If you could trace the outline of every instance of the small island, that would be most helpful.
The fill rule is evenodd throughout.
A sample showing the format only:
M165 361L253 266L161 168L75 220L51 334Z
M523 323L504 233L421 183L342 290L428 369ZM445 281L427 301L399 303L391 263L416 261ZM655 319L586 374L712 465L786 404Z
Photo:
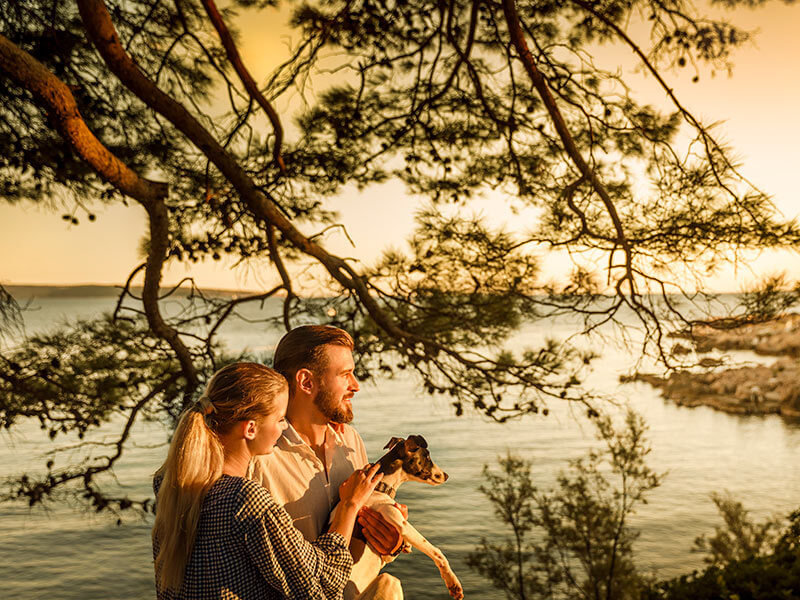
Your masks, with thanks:
M790 313L766 321L752 322L744 321L734 325L717 321L696 325L673 336L691 342L698 357L697 366L705 370L678 370L666 376L644 373L622 377L621 381L644 381L660 389L664 397L680 405L692 407L703 405L734 414L780 414L785 417L800 418L800 318L800 314ZM724 362L711 357L700 356L713 350L749 350L762 355L780 357L771 365L754 365L726 367ZM673 354L688 354L691 350L678 341L673 348Z

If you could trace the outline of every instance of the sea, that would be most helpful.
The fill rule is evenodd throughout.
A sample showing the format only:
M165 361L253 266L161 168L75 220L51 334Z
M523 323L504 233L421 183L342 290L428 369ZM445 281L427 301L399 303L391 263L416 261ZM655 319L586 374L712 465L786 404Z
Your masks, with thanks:
M643 357L634 335L627 343L613 331L603 338L577 340L599 354L585 380L585 387L607 397L602 406L618 419L629 406L646 418L650 445L649 466L664 476L663 484L649 494L647 503L639 506L630 523L640 534L634 545L636 563L642 571L663 579L703 568L703 555L691 551L695 537L711 533L722 523L709 495L727 491L740 500L756 519L786 515L800 506L800 423L777 416L735 416L704 407L688 408L674 405L646 383L620 383L620 378L636 367L657 371L659 367ZM569 471L570 462L597 446L593 426L579 405L550 401L546 417L541 413L501 424L473 412L457 417L447 398L428 396L410 374L390 379L378 377L364 384L354 399L355 426L362 435L371 459L378 459L391 436L424 435L434 460L449 474L449 481L437 487L408 482L398 492L398 501L408 504L412 524L447 556L469 599L505 598L504 594L468 567L464 559L486 539L494 543L510 535L479 488L485 482L483 467L496 468L498 458L513 453L531 461L535 485L544 492L554 487L559 473ZM92 512L83 505L64 501L31 508L18 502L0 503L0 597L7 599L101 600L155 598L150 535L152 516L123 515L119 524L116 516ZM59 467L81 456L73 438L49 440L34 422L21 422L0 435L0 479L37 469L51 456ZM108 485L139 499L151 496L151 477L164 458L169 431L161 423L139 423ZM85 297L32 297L24 311L25 335L51 331L65 323L96 316L113 309L114 297L93 295ZM399 558L385 569L401 579L407 599L446 599L449 595L432 561L417 550ZM230 350L248 350L268 360L282 332L245 319L232 319L219 334ZM510 342L517 347L537 347L549 338L564 339L580 329L578 321L565 317L524 324ZM772 360L746 352L727 353L728 361L743 363ZM96 443L110 440L108 429L86 438ZM248 309L278 312L277 303ZM23 338L6 341L6 352Z

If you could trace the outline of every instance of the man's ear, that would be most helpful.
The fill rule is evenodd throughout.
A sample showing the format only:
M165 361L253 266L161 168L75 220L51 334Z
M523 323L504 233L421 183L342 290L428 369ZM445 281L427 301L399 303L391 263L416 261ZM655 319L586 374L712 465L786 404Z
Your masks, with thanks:
M313 372L305 368L301 368L296 372L295 376L296 388L308 394L313 394L315 385L314 376Z
M254 420L248 420L243 422L242 427L242 434L245 439L251 440L255 439L258 428L258 423Z

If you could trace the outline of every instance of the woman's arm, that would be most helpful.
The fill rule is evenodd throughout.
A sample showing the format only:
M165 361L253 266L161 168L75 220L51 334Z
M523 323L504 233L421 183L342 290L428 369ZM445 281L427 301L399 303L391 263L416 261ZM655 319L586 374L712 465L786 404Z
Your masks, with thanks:
M253 481L246 487L246 499L236 518L235 534L241 539L250 558L265 582L290 600L325 600L339 597L347 582L352 566L352 559L343 536L337 533L325 533L312 543L308 542L294 526L288 513L273 500L268 491Z
M359 470L340 486L341 509L338 513L328 533L322 535L312 543L308 542L294 526L288 513L274 501L268 491L251 480L243 488L246 498L237 516L238 531L252 560L267 583L291 600L334 598L340 597L352 570L352 558L347 548L357 513L383 476L376 476L378 464L367 472Z
M371 465L367 464L363 469L355 471L348 479L341 484L339 491L340 501L336 507L336 511L329 527L328 531L341 534L349 544L359 510L363 506L382 477L378 472L380 464Z

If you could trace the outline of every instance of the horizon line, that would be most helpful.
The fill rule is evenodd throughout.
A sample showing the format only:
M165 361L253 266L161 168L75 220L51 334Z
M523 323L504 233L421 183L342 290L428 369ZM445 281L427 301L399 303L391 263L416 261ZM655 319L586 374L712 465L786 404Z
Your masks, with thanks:
M37 288L60 289L89 288L104 288L121 290L125 284L105 283L16 283L12 283L0 281L0 286L7 288ZM231 294L256 294L264 289L236 289L194 286L199 290L203 292ZM700 293L721 295L742 294L743 290L731 291L723 291L709 290L703 291L695 290L694 293ZM299 298L332 298L337 296L294 294ZM275 297L282 298L286 297L286 291L282 289L275 293ZM692 295L676 291L668 294L668 296L687 296ZM176 289L176 285L161 285L160 290ZM178 284L177 289L189 291L191 287ZM138 284L130 286L130 289L142 290L143 286ZM616 294L608 294L600 293L601 296L613 296ZM650 293L645 295L662 295L659 293Z

